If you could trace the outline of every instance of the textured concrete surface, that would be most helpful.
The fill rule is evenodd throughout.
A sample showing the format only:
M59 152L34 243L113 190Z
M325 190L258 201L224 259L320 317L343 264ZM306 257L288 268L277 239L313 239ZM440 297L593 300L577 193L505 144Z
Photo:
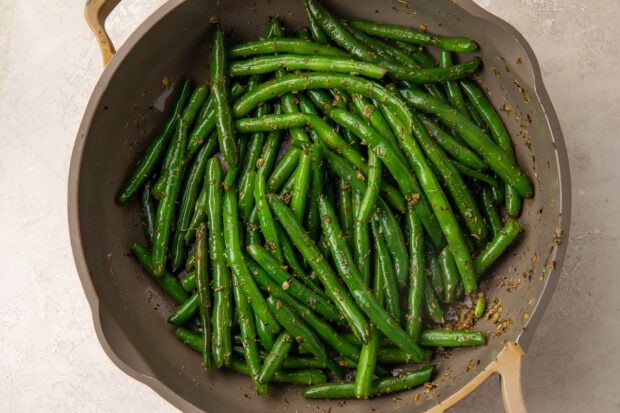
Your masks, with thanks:
M3 264L0 280L0 411L172 412L176 410L147 387L123 374L107 359L96 339L89 310L73 264L66 225L66 183L71 148L86 103L101 70L99 51L83 20L81 2L68 1L1 0L0 5L0 212L0 254ZM620 359L616 353L620 337L620 258L620 197L619 192L620 114L618 51L620 3L614 0L579 1L575 0L477 0L479 4L511 23L525 36L538 56L548 90L562 125L568 148L573 180L573 218L567 258L561 280L524 360L523 389L530 412L620 412ZM120 44L138 23L163 1L127 0L113 14L108 25L114 39ZM491 380L450 412L503 412L497 380Z

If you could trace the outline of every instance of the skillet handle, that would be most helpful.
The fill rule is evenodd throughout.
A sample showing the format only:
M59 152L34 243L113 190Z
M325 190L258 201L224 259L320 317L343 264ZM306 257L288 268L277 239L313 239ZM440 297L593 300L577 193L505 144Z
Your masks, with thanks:
M495 361L457 392L436 406L428 410L427 413L442 413L449 408L453 406L466 397L493 374L499 374L501 378L501 388L504 407L507 413L527 413L524 401L521 385L521 360L524 353L522 349L517 343L508 342L498 355Z
M99 45L103 60L104 67L107 65L116 52L115 48L105 28L105 20L120 0L87 0L84 10L85 18Z

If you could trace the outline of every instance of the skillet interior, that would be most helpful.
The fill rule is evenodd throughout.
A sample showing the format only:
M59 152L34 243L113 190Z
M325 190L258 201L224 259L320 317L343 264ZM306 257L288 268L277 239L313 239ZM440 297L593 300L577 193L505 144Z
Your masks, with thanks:
M397 2L325 1L326 6L338 14L418 27L422 23L433 33L471 37L479 42L484 65L482 80L495 106L499 108L514 141L519 162L536 185L536 197L525 203L520 221L526 229L523 239L481 284L489 297L498 299L502 309L495 323L483 318L475 329L486 333L489 343L486 347L457 350L437 358L436 388L427 392L419 389L367 401L319 402L302 400L299 387L274 387L267 398L256 396L249 379L229 372L206 372L201 368L198 355L176 340L172 328L165 320L174 307L128 255L129 245L143 239L137 203L122 208L114 203L114 195L152 137L164 121L163 108L168 109L172 103L170 88L161 87L164 76L175 86L182 75L189 75L197 82L208 78L209 21L215 15L220 20L231 44L261 37L270 15L280 14L290 30L304 24L302 3L283 0L233 1L209 2L188 0L168 2L136 31L121 49L105 71L92 96L76 141L70 174L69 215L74 253L85 290L91 304L99 338L111 358L126 372L148 384L182 410L228 411L241 406L248 412L315 410L349 411L394 410L414 405L426 408L448 397L495 359L505 341L524 341L526 326L532 329L535 309L544 304L543 293L547 287L547 300L559 271L553 269L554 261L562 257L560 228L567 223L568 209L568 173L561 135L552 108L543 104L548 102L529 48L511 31L470 3L443 1L417 1L415 6Z

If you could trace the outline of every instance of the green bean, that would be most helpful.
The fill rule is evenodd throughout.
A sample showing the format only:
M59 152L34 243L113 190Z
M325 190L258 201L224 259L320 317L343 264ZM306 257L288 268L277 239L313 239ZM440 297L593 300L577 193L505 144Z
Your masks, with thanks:
M301 384L306 386L323 383L327 382L327 376L320 370L313 370L305 369L307 370L291 371L279 371L274 374L272 381L283 383L296 383Z
M372 61L376 60L376 54L368 47L353 36L353 34L344 27L339 20L328 11L316 0L305 0L305 6L311 16L318 26L339 46L357 59L364 61Z
M275 373L271 379L272 382L285 383L293 383L307 385L305 386L327 382L327 376L322 371L315 369L303 369L299 370L279 371ZM251 375L248 366L241 361L236 359L233 359L230 369L242 374Z
M322 217L322 228L327 237L331 252L338 272L350 291L356 303L376 326L399 347L408 352L414 360L422 360L422 351L407 335L398 324L368 292L364 285L360 274L354 264L347 246L344 240L332 207L326 198L322 197L319 202L319 206Z
M236 166L227 165L229 166L224 177L223 186L225 190L233 188L238 190L238 183L237 178L243 166L239 162ZM247 147L248 140L243 136L237 140L238 156L241 160L244 158Z
M155 274L152 264L152 257L150 251L142 245L135 243L130 248L132 254L149 276L151 276L164 292L170 296L176 303L181 304L188 300L189 296L174 276L167 271L165 271L159 276Z
M501 255L512 243L520 233L522 229L517 220L510 218L495 237L494 237L480 253L474 262L474 266L477 276L480 277Z
M491 103L480 88L475 82L469 79L464 79L459 82L463 90L468 97L472 105L488 127L492 134L494 141L508 154L514 157L514 150L512 146L512 142L507 130L499 114L496 112Z
M348 58L349 54L338 48L321 44L317 40L313 41L291 38L275 38L248 42L233 46L228 49L228 55L230 58L245 57L262 54L287 53L293 53L301 55L322 56L328 56L340 58Z
M258 219L257 210L255 206L251 212L246 225L246 245L260 244L262 239L260 229L260 224Z
M385 231L380 222L378 217L376 216L371 219L371 226L373 235L375 250L375 254L374 258L376 263L375 277L382 277L381 287L383 291L383 296L381 301L385 302L385 308L390 316L397 322L401 320L401 315L398 285L398 281L395 275L394 266L385 237Z
M234 62L229 65L229 76L233 77L274 72L279 69L283 68L289 71L299 70L355 74L374 79L380 79L386 74L387 69L379 65L367 62L362 62L351 59L341 58L330 56L307 56L294 54L287 55L259 56L247 60Z
M389 70L388 75L394 79L408 81L415 83L433 84L429 82L443 82L451 80L458 79L471 75L476 72L481 62L480 57L474 57L473 59L453 66L447 69L441 68L411 68L404 66L385 63L381 64ZM440 89L431 87L430 90L438 99L445 99Z
M491 186L483 186L481 196L482 204L482 208L485 215L486 221L491 233L492 238L496 237L501 230L502 226L499 214L494 204Z
M376 106L370 103L368 99L358 94L353 94L352 101L353 107L357 116L367 121L388 143L392 152L400 159L401 163L406 164L406 159L404 154L397 143L386 120Z
M203 83L198 85L194 90L192 94L189 98L188 102L181 115L181 117L188 128L193 124L201 108L207 99L209 95L209 89L207 85Z
M265 39L275 40L283 37L284 29L282 26L282 22L279 16L275 16L271 17L270 21L267 28L265 32Z
M283 370L300 369L324 369L328 368L328 365L314 357L309 357L293 356L289 355L284 361L282 368Z
M436 46L444 50L462 53L468 53L476 51L478 47L475 41L465 38L450 38L433 35L407 27L388 24L382 24L360 19L352 19L350 24L372 35L385 38L402 41L419 45L425 45Z
M298 100L295 95L291 93L287 93L281 97L281 101L283 112L288 114L295 113L299 113L300 111L298 107ZM302 148L307 145L311 144L311 141L306 132L302 128L294 127L290 129L291 138L294 143L301 144Z
M292 336L288 332L282 331L276 340L274 345L270 352L265 359L257 379L261 383L266 384L271 380L275 373L279 371L283 363L291 349L293 344Z
M322 143L319 141L315 141L312 147L311 160L311 180L310 191L308 195L308 204L306 209L305 226L312 241L318 241L320 230L320 217L318 209L318 197L322 194L324 185L324 179L322 151L323 147Z
M247 250L250 255L263 269L273 280L279 283L285 291L327 319L333 321L337 321L337 310L331 303L315 292L307 287L301 282L299 282L288 273L282 265L262 247L258 245L250 245Z
M150 189L150 185L147 183L143 188L141 195L140 202L140 211L141 219L143 226L144 235L146 240L149 245L151 245L153 241L153 235L155 223L156 210L154 204L152 195Z
M314 89L306 91L306 95L310 98L311 102L323 112L326 112L334 108L346 109L346 105L343 101L341 90L331 89L329 92L325 90L321 89ZM314 114L318 114L318 112L314 112Z
M238 316L238 321L241 333L244 355L251 378L259 394L267 394L268 390L267 385L259 382L258 378L261 368L259 354L256 337L256 329L252 307L249 303L242 285L240 282L233 282L233 293ZM274 324L268 323L273 329Z
M378 379L373 381L370 393L370 397L401 391L418 386L426 382L430 381L433 371L433 365L422 368L418 370L405 372L397 376ZM350 398L355 397L354 382L346 382L344 383L328 383L309 386L304 388L304 397L312 399L333 399Z
M455 258L462 280L465 291L468 295L477 288L476 278L473 269L472 259L457 220L447 199L435 175L414 138L401 127L397 134L399 142L409 159L424 191L428 198L441 229L445 236L449 247ZM422 134L427 134L426 130L417 117L413 117L413 131L418 139ZM385 118L389 120L390 115Z
M278 233L278 238L280 242L281 248L285 263L295 276L303 279L305 271L304 265L300 262L297 256L296 250L290 239L287 235L283 228L278 224L276 224Z
M174 312L169 317L168 321L175 326L179 326L185 323L189 320L199 311L200 303L199 297L198 293L194 293L185 302L180 304Z
M310 327L285 303L269 295L267 302L271 310L276 317L278 321L289 334L294 337L296 341L305 343L312 354L320 360L328 363L329 358L326 350L321 341Z
M207 202L207 190L209 183L203 180L203 184L201 189L197 197L195 202L193 214L191 218L190 222L188 226L188 230L184 232L183 239L185 246L188 246L192 244L195 238L195 230L201 222L205 221L206 216ZM190 258L190 255L186 260L186 269L188 269L187 262Z
M505 185L490 185L490 189L491 199L494 206L498 206L502 204L505 200Z
M302 150L292 146L283 156L275 167L267 183L267 189L271 192L276 192L280 191L299 163L299 160L301 156ZM238 123L242 121L243 120L239 120ZM265 117L261 118L265 120Z
M462 175L479 181L484 182L492 186L498 186L499 182L496 179L489 175L470 168L461 163L455 161L452 162Z
M447 330L424 330L420 339L420 345L428 347L461 347L485 345L486 341L484 335L478 332L469 331Z
M487 230L475 199L473 195L465 183L458 169L448 160L446 154L427 133L417 133L416 137L424 152L434 167L451 197L454 205L459 213L469 232L470 236L482 241L487 238ZM422 132L427 131L423 128Z
M481 318L484 314L486 309L486 301L483 293L479 293L479 294L475 303L474 312L474 318L477 319Z
M157 207L157 216L153 239L153 254L152 261L154 273L158 275L162 274L166 265L170 235L176 200L180 191L181 181L181 171L183 167L184 154L187 136L187 129L182 118L179 119L175 138L172 143L170 169L166 172L168 176L165 182L166 183L164 193Z
M368 343L362 346L354 382L354 392L356 398L366 398L370 395L372 384L372 379L375 372L377 361L377 350L379 346L380 336L380 332L374 324L370 324L370 337ZM388 297L385 280L388 275L383 270L381 263L382 259L375 257L375 271L374 284L372 290L374 296L380 305L384 307L386 295ZM377 256L383 254L377 249ZM376 221L373 219L373 229ZM365 285L369 286L369 282L365 282Z
M302 281L309 289L326 300L329 300L321 287L310 277L306 275L306 270L305 265L300 262L297 256L297 251L285 230L277 223L278 231L278 236L281 243L282 252L286 263L296 277Z
M261 347L267 351L271 351L275 343L274 335L271 330L271 327L263 322L255 315L254 318L258 340L259 344L260 342Z
M280 263L284 263L284 258L282 254L277 228L270 209L266 194L266 188L265 180L262 174L259 173L256 179L255 188L255 201L258 218L267 249Z
M153 140L147 149L143 158L134 170L116 197L116 201L122 205L126 204L129 200L143 185L155 169L165 152L177 126L177 120L182 110L189 95L191 85L189 79L185 79L182 83L180 91L176 101L172 109L170 116L159 133Z
M288 369L279 371L272 377L271 381L275 382L292 383L298 383L306 385L316 384L326 381L325 375L317 369L326 368L327 364L314 358L302 358L290 356L283 361L282 369ZM194 350L200 352L203 344L201 335L183 327L176 328L176 335L179 340ZM230 368L235 371L246 375L250 375L249 367L244 363L234 357L231 361ZM298 369L296 370L287 370L289 369Z
M522 199L513 186L506 185L505 192L505 210L508 216L513 217L517 217L520 213L521 208L522 204Z
M381 224L387 247L392 259L394 274L399 285L402 289L406 284L409 277L408 269L409 263L409 259L405 242L404 235L396 218L390 209L380 197L377 201L377 212L376 217Z
M338 88L369 97L381 102L404 122L406 126L412 125L411 115L400 99L376 82L353 76L340 74L318 73L304 73L287 75L265 82L252 91L244 94L236 101L233 107L233 112L236 117L244 116L261 102L289 92L314 89Z
M443 311L436 297L430 282L426 280L425 284L424 305L425 311L428 317L435 323L440 324L444 323Z
M370 126L358 118L345 111L334 109L329 112L330 117L340 124L351 129L363 140L368 143L370 150L374 152L382 161L396 180L401 190L408 201L414 204L414 208L425 224L427 230L433 241L440 245L445 243L441 230L438 226L427 197L423 195L422 190L415 177L408 166L390 150L390 144Z
M342 21L343 26L355 37L357 41L369 48L377 56L374 60L383 64L388 64L397 65L403 63L387 48L387 44L380 39L367 34L363 31L349 24L345 21Z
M459 272L451 252L448 248L445 248L439 253L438 260L442 268L444 291L444 302L451 303L458 299L457 292L457 287L460 281Z
M351 187L345 179L340 178L338 181L338 200L337 204L339 221L342 233L348 245L350 250L353 249L353 228L355 219L352 210L352 196Z
M385 347L381 346L385 343L380 343L380 346L377 350L377 362L383 365L396 364L410 363L411 360L404 351L399 348L395 347ZM432 359L432 352L424 347L425 355L425 363Z
M211 301L208 271L208 253L207 230L206 224L202 223L197 229L196 240L196 269L195 276L200 305L199 308L200 317L203 333L202 363L204 368L208 369L212 368L212 354Z
M304 2L304 11L308 25L309 30L311 34L312 38L315 41L320 44L328 44L329 38L318 23L314 17L306 2Z
M503 121L490 102L479 87L472 80L462 80L461 85L475 109L482 118L488 127L496 143L514 160L514 151L510 137ZM522 201L516 188L507 184L506 191L506 213L513 218L519 215Z
M505 151L493 142L468 119L442 102L423 93L412 90L401 90L401 94L411 105L417 109L435 114L447 125L456 131L485 161L504 181L514 187L520 195L526 198L533 196L533 189L529 179Z
M318 115L319 113L318 109L317 108L311 99L304 93L298 93L297 96L298 101L300 110L304 113Z
M400 48L384 41L385 48L400 62L406 66L418 68L427 66L421 64L406 52ZM430 82L422 84L424 87L431 96L435 96L437 99L446 100L443 90L438 82ZM454 80L450 79L445 81L445 83L454 82ZM435 64L428 66L430 68L436 68ZM405 80L404 82L410 83Z
M438 255L435 249L432 245L426 245L425 254L425 261L427 262L429 273L428 271L429 281L435 296L438 299L443 299L444 295L444 281L445 277L443 273L443 268L439 262Z
M442 347L446 348L478 346L486 344L486 339L482 333L470 331L452 330L445 330L427 329L422 331L419 342L420 345L426 347ZM406 355L401 349L393 347L380 347L377 352L378 360L382 363L388 364L403 363L408 362Z
M359 151L348 145L346 141L336 134L330 125L329 125L319 117L315 115L306 115L309 124L316 132L325 146L330 148L345 158L364 173L368 174L367 166Z
M197 123L189 134L187 148L187 155L190 156L197 152L202 145L206 137L211 135L215 128L216 121L215 102L215 98L213 94L210 94L203 108L204 116L199 116ZM230 99L234 100L240 96L245 91L245 87L236 82L231 86L230 93ZM215 137L217 142L217 131Z
M238 285L258 318L271 327L273 333L279 332L279 325L275 318L267 306L264 298L260 292L244 261L239 238L239 223L237 215L237 195L235 191L231 189L224 193L223 202L224 237L226 250L226 258L233 275L234 285Z
M318 248L311 240L292 212L283 201L275 197L270 197L269 203L272 210L305 260L315 272L323 285L328 296L347 320L350 324L353 331L363 342L367 341L367 335L368 329L366 321L359 308L356 307L349 293L340 284L338 279Z
M355 191L366 192L366 184L364 181L364 176L360 172L355 170L349 162L330 151L326 149L323 149L323 154L325 157L330 168L341 178L345 179ZM390 197L385 193L382 195L386 197L386 201L390 206L398 211L404 210L405 208L404 200L402 199L402 195L398 198Z
M288 200L286 201L290 203L290 198L292 195L295 179L296 174L294 170L279 191L276 193Z
M291 208L297 217L299 221L303 223L307 201L310 181L312 162L311 153L304 149L300 155L299 163L295 174L294 185L290 203Z
M189 253L185 264L185 269L189 271L193 270L195 265L195 253L192 251L193 252Z
M265 133L257 132L251 135L243 162L239 184L238 188L239 192L239 210L243 218L247 221L254 205L254 187L256 174L257 162L260 156L266 137ZM258 118L269 113L270 105L264 104L258 107L255 114Z
M369 223L368 220L362 221L356 218L353 227L353 247L352 249L355 262L359 270L365 284L369 285L370 281L372 269L370 263L371 249ZM353 196L354 198L352 203L354 216L357 217L359 214L359 208L362 198L362 192L353 189ZM318 198L317 200L317 209L318 207Z
M235 124L238 130L250 132L261 131L283 128L294 128L307 125L311 126L321 139L322 143L331 148L343 156L356 167L364 173L368 172L367 166L359 152L349 146L341 137L337 135L329 125L319 117L313 114L295 113L297 114L277 115L267 115L260 118L246 118L238 119ZM276 192L285 181L286 177L290 175L295 157L298 155L293 151L301 151L293 146L284 156L279 165L269 179L270 182L269 187L272 192ZM391 188L391 194L393 199L395 189Z
M271 130L268 134L260 157L257 161L257 177L260 173L264 176L270 176L277 157L280 146L283 138L282 135L282 130ZM277 102L274 106L274 114L281 114L281 105Z
M187 272L183 277L178 280L181 284L181 285L185 291L190 292L196 287L196 280L195 271L190 271L192 272Z
M356 345L353 345L343 339L341 333L335 331L330 324L317 315L312 311L293 298L277 283L273 280L264 272L260 266L248 258L248 265L262 289L270 294L275 298L291 306L294 310L313 330L326 344L339 353L352 360L357 360L359 357L359 350ZM339 316L333 312L328 319Z
M203 346L204 345L202 336L184 327L177 327L175 333L177 338L182 342L192 349L198 352L202 352Z
M218 136L220 150L224 158L230 166L236 166L239 161L239 155L235 140L235 132L233 124L233 115L231 110L229 92L227 88L227 65L223 34L220 25L216 24L213 36L210 67L211 69L211 85L213 94L215 98L215 110L216 120L215 124Z
M457 81L453 80L449 80L444 83L447 96L450 103L454 107L465 116L468 116L468 112L465 103L462 91ZM439 66L445 68L449 68L453 66L452 53L449 51L441 49L439 55Z
M205 180L208 184L207 191L207 208L209 241L209 249L213 274L213 311L212 316L213 336L213 355L215 364L218 368L229 364L232 350L232 293L232 279L224 258L225 248L223 235L222 204L222 177L223 173L219 158L215 155L207 163Z
M356 220L362 222L367 222L372 212L379 194L382 181L382 162L377 154L373 150L368 150L368 179L367 190L364 194L363 199L361 200L359 208L355 217Z
M189 171L185 180L185 188L182 195L176 222L176 231L172 239L170 258L170 266L173 272L179 270L183 264L185 249L185 233L189 230L194 230L190 226L193 213L198 195L198 189L200 185L204 180L206 166L209 159L215 154L217 139L213 139L201 148Z
M180 115L180 117L188 130L195 120L200 108L207 98L210 89L204 84L199 84L194 90L189 98L187 104ZM157 199L161 198L166 186L166 181L168 178L168 170L170 169L171 155L171 151L169 151L164 160L162 168L163 172L152 187L153 194ZM193 154L185 150L185 162L182 175L185 173L185 164L188 164Z
M408 237L409 253L410 262L409 267L409 286L408 301L406 319L406 330L410 337L416 342L418 342L422 329L422 323L423 313L425 274L424 245L424 233L423 226L417 214L410 207L406 214L406 221Z
M335 43L347 51L356 58L363 61L377 63L389 69L392 77L399 79L405 79L419 82L442 81L449 78L454 79L473 73L476 69L480 62L478 58L461 65L458 69L456 67L449 69L423 69L409 68L392 62L384 57L378 56L378 51L382 48L372 48L374 42L370 42L359 39L333 15L314 0L307 0L306 3L316 21ZM454 45L459 41L456 39L441 39L440 42L446 45Z
M419 118L432 136L443 149L452 157L459 162L470 168L480 171L488 168L487 164L474 152L444 131L434 122L427 117L419 113Z
M419 63L423 67L429 68L438 66L438 63L432 55L428 53L427 49L423 46L402 41L396 39L395 43L398 47L406 53L410 53L411 57Z

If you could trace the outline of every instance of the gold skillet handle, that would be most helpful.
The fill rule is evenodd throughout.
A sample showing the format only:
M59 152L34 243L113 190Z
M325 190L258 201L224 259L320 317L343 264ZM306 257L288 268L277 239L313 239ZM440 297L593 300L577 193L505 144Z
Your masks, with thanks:
M504 407L507 413L527 413L524 401L521 385L521 360L524 353L518 344L512 342L507 344L498 355L496 360L466 385L453 395L436 406L428 410L427 413L442 413L449 408L453 406L467 396L494 373L500 374L501 380L501 388Z
M99 45L103 60L104 67L107 65L116 52L115 48L105 28L105 20L120 0L87 0L84 10L85 19L92 31Z

